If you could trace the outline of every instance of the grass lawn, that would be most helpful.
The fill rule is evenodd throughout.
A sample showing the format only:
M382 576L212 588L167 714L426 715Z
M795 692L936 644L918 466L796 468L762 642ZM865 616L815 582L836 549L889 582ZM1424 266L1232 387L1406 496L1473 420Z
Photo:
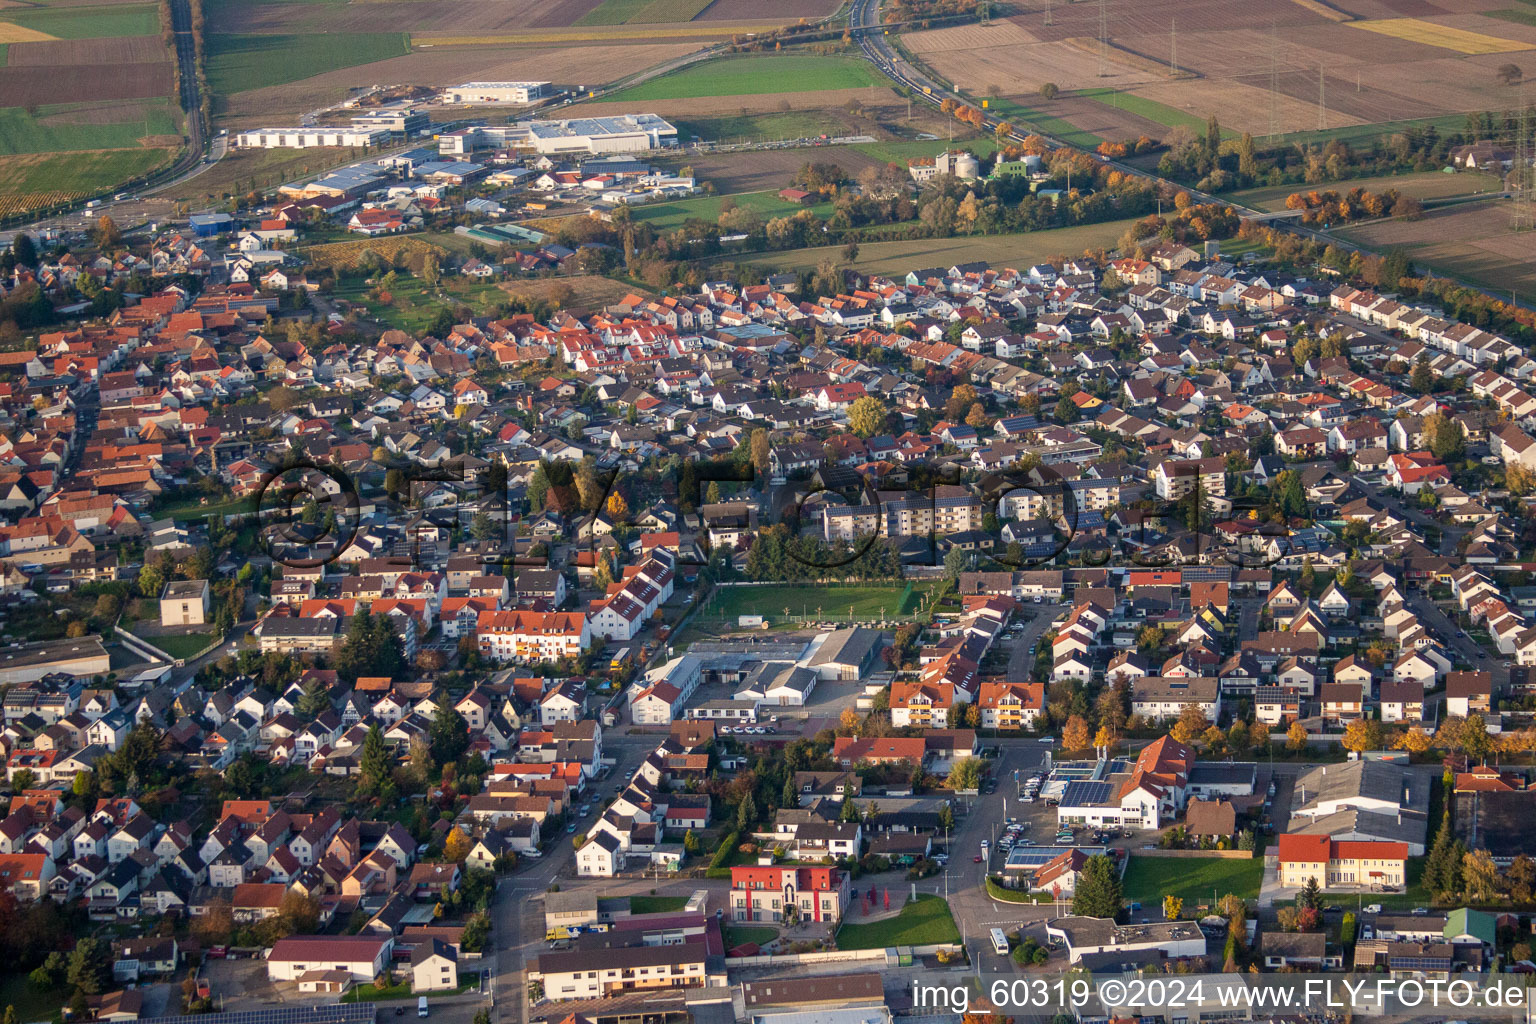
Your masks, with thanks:
M834 206L826 202L804 206L781 199L776 192L764 191L728 196L705 196L672 202L655 203L633 208L633 219L650 223L660 231L679 227L690 218L699 218L714 224L718 219L723 201L728 197L738 207L751 209L761 214L764 220L781 216L789 216L802 209L810 209L819 216L825 218L831 215Z
M850 604L856 619L892 619L910 612L922 588L915 588L907 608L899 609L897 605L905 590L905 582L885 585L833 585L827 586L790 584L717 588L711 595L707 608L700 617L722 619L733 625L742 614L764 614L771 621L783 621L786 606L790 617L807 616L815 618L820 607L822 618L846 619Z
M966 138L961 147L958 140L953 143L943 139L903 141L880 141L869 143L855 143L851 147L885 163L903 163L912 158L934 156L948 148L963 148L972 152L980 159L985 159L994 153L997 147L992 139Z
M921 946L959 942L959 933L947 903L939 896L920 894L915 902L908 902L896 917L867 924L844 924L837 934L838 948L843 950L876 949L898 946Z
M637 915L648 914L669 913L683 910L689 898L681 896L631 896L630 901L630 913Z
M187 659L210 645L217 636L212 632L198 632L183 635L144 637L147 642L163 651L173 659Z
M970 261L985 261L996 267L1022 268L1043 260L1080 255L1087 249L1114 248L1119 238L1136 219L1127 219L1028 233L861 243L858 258L852 265L861 271L884 274L905 272L919 267L944 266ZM738 262L787 270L814 269L823 257L842 262L842 245L763 253L741 254Z
M724 944L727 949L731 949L747 943L753 943L761 946L776 939L779 933L775 928L762 926L726 925L723 930Z
M158 16L154 4L130 4L95 7L63 7L54 9L6 10L3 20L62 39L121 37L159 35Z
M853 58L792 54L786 55L735 57L709 61L650 80L605 98L606 102L696 98L789 92L838 90L885 84L885 80L876 75L866 62Z
M49 1021L67 1000L60 991L38 991L29 981L26 972L7 973L0 981L0 1004L14 1007L19 1022Z
M1335 190L1342 193L1358 187L1370 192L1380 192L1389 188L1422 200L1439 199L1501 190L1501 181L1496 176L1474 172L1445 173L1441 170L1353 179L1317 186L1318 190ZM1228 198L1243 205L1266 211L1282 210L1288 195L1312 190L1313 186L1294 184L1284 186L1262 187L1231 193Z
M168 518L179 521L188 521L199 520L209 515L227 516L255 511L253 498L239 498L220 502L212 502L205 505L194 502L186 502L157 508L153 513L156 518Z
M444 299L430 293L426 283L415 277L401 276L395 289L391 292L392 303L385 307L369 297L370 288L361 279L353 278L340 282L334 292L336 296L364 306L390 326L418 334L425 330L446 303L464 302L478 311L484 311L507 300L507 293L493 283L463 278L456 275L443 278L441 288L447 294Z
M39 119L57 111L50 107L38 108L36 112L20 107L0 108L0 154L8 155L90 150L130 149L138 147L138 139L150 135L179 135L179 127L166 104L148 107L148 117L100 124L62 123L48 124Z
M216 92L225 95L299 80L323 73L404 55L410 52L410 34L401 32L377 32L373 33L327 33L304 35L211 34L207 38L207 74L210 87Z
M1163 895L1172 895L1184 898L1187 910L1192 910L1196 904L1210 903L1213 889L1217 899L1229 893L1251 900L1257 898L1263 877L1263 861L1261 856L1246 860L1232 859L1199 859L1140 857L1133 855L1124 877L1124 896L1126 900L1140 902L1146 907L1160 907Z
M1002 116L1013 122L1016 128L1033 129L1059 138L1072 145L1091 150L1104 140L1101 136L1079 128L1067 120L1032 108L1011 99L998 98L989 100L989 112Z

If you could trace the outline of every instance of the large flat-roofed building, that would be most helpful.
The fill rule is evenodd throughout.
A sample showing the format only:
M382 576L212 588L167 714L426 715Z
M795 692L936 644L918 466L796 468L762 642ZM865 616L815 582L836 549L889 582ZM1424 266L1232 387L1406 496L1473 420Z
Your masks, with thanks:
M382 129L393 134L403 134L419 132L430 128L430 120L425 112L409 107L386 107L350 117L353 129L364 130Z
M1155 952L1168 959L1179 959L1204 956L1206 951L1205 937L1197 925L1190 921L1163 922L1122 926L1107 918L1066 917L1047 921L1047 937L1062 940L1067 946L1070 963L1076 964L1085 956L1102 953L1132 953L1146 951Z
M488 81L478 81L444 89L441 102L455 104L528 104L549 95L551 83L546 81L499 82Z
M674 126L656 114L641 114L595 117L553 121L531 121L523 125L527 133L527 145L542 154L601 153L621 153L668 147L677 145L677 132Z
M0 684L16 684L36 681L49 674L60 673L76 676L89 676L105 674L110 670L110 659L99 638L92 636L82 638L17 645L0 649Z
M389 131L383 128L355 127L267 128L243 132L235 135L235 145L239 148L268 148L368 147L388 141Z
M536 958L532 976L542 982L546 998L554 1000L601 999L624 991L642 989L704 987L709 984L708 945L706 941L687 941L679 944L658 946L643 945L609 948L580 947L568 951L542 954Z

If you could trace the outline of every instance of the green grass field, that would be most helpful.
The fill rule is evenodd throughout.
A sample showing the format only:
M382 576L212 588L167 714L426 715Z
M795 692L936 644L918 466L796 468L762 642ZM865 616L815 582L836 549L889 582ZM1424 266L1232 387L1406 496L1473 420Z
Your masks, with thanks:
M823 134L841 134L846 122L827 110L792 110L752 114L670 118L685 141L690 136L713 141L771 141L814 137Z
M1200 859L1141 857L1133 855L1124 877L1124 896L1127 901L1136 901L1149 908L1160 907L1164 894L1183 898L1187 913L1198 904L1210 904L1214 888L1217 899L1230 893L1251 900L1257 898L1263 875L1263 859L1257 856L1251 859Z
M981 260L998 267L1020 268L1059 256L1079 256L1087 249L1113 248L1127 227L1135 223L1135 219L1126 219L1038 232L965 237L862 243L853 266L864 271L884 274L903 273L913 269ZM842 246L826 246L770 253L743 254L739 261L757 266L793 270L812 270L825 258L842 261Z
M183 635L144 637L147 642L163 651L173 659L185 659L191 657L211 644L217 636L212 632L197 632Z
M669 913L683 910L687 904L688 898L683 896L631 896L630 901L630 912L635 915Z
M8 60L8 44L0 44L0 67L6 67Z
M1493 10L1479 12L1484 16L1495 18L1518 24L1529 26L1536 26L1536 9L1526 8L1515 9Z
M1370 192L1380 192L1390 188L1422 200L1442 199L1482 192L1498 192L1502 187L1500 179L1494 175L1469 172L1446 173L1442 171L1421 172L1353 179L1316 186L1320 190L1335 190L1342 193L1358 187ZM1284 209L1285 198L1294 193L1310 191L1314 186L1292 185L1256 188L1232 193L1229 198L1238 203L1260 210L1273 211Z
M959 942L959 933L947 903L936 895L920 894L915 902L907 903L896 917L867 924L843 924L837 935L838 948L844 950L877 949L895 946L922 946Z
M367 294L368 289L360 280L350 279L339 283L335 291L337 296L364 306L391 326L407 331L421 333L437 315L443 300L429 294L426 284L416 277L402 277L391 294L393 301L389 306L380 305ZM507 300L507 293L494 284L453 275L444 278L441 287L450 297L449 301L466 303L477 309Z
M823 217L831 216L832 203L822 203L804 206L780 199L775 192L765 191L733 195L728 197L708 196L666 203L656 203L634 208L633 219L650 223L659 230L677 228L690 218L700 218L714 224L719 218L723 201L727 198L733 200L738 207L756 210L765 220L773 217L790 215L801 209L809 209Z
M1378 139L1383 139L1411 128L1433 127L1442 134L1460 132L1465 129L1466 119L1463 113L1433 117L1342 126L1321 131L1308 131L1283 134L1276 138L1256 137L1255 142L1260 150L1283 147L1314 145L1324 145L1334 140L1356 145Z
M64 192L77 194L95 192L110 188L117 183L136 177L171 159L174 152L168 149L137 148L57 154L0 157L0 195Z
M786 607L790 618L805 617L847 621L850 605L856 620L893 619L912 610L897 608L905 590L905 582L887 585L815 585L780 584L716 588L702 618L722 620L734 627L740 615L763 614L776 623L784 620ZM915 601L923 588L914 588L914 596L907 601L909 606Z
M1101 136L1079 128L1063 118L1048 114L1006 98L996 98L989 101L988 112L1006 118L1012 122L1016 128L1039 131L1059 138L1071 145L1091 150L1104 140Z
M1077 91L1075 95L1092 99L1107 106L1126 111L1168 127L1182 126L1187 127L1203 136L1207 126L1206 119L1160 102L1118 90L1110 89L1087 89ZM1222 132L1223 138L1236 138L1238 133L1223 128Z
M605 98L605 102L698 98L783 92L820 91L859 88L884 83L865 62L852 58L793 54L726 58L710 61L650 80Z
M601 26L625 24L670 23L688 22L708 6L711 0L606 0L600 5L573 23L578 26Z
M980 159L990 157L998 148L991 139L972 138L965 141L962 147L944 139L903 141L880 141L868 143L856 143L849 147L887 163L894 162L904 164L907 160L920 157L933 157L948 148L963 148L973 153Z
M207 37L207 73L210 87L217 93L226 95L308 78L322 73L404 55L410 52L409 34L401 32L289 35L214 34Z
M153 4L133 4L98 7L78 7L3 11L3 20L63 39L74 39L157 35L159 31L158 15Z
M179 127L166 104L150 107L147 118L130 121L102 124L64 123L45 124L41 119L53 111L48 107L38 108L37 117L29 110L16 107L0 108L0 155L88 150L129 149L136 147L140 138L149 135L179 135Z

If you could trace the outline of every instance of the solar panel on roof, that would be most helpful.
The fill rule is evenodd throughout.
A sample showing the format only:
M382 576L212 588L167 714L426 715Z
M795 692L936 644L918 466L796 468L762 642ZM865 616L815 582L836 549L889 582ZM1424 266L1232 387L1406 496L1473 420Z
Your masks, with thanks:
M1064 806L1091 806L1104 804L1110 797L1114 787L1109 782L1080 780L1069 783L1065 789L1060 803Z
M223 1013L216 1016L173 1016L142 1019L142 1024L207 1024L215 1020L220 1024L371 1024L376 1018L375 1006L370 1003L354 1003L288 1007L266 1010Z

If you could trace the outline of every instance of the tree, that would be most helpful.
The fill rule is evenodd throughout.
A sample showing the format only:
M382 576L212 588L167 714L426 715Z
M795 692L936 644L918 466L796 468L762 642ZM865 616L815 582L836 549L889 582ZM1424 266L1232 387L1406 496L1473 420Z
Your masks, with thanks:
M12 242L11 251L15 263L23 267L32 268L36 267L38 263L38 253L34 242L30 235L19 231Z
M881 400L871 395L865 395L854 401L849 410L849 423L851 430L861 438L869 438L883 431L887 408Z
M1049 100L1056 98L1059 93L1059 88L1055 82L1045 82L1039 88L1039 93L1044 99Z
M1437 460L1446 464L1458 463L1465 459L1465 435L1461 426L1442 413L1436 412L1426 417L1423 424L1423 431L1427 445Z
M947 779L950 788L956 791L968 791L980 789L982 762L979 758L967 757L958 760L952 767Z
M856 823L861 821L861 814L855 802L851 799L843 799L838 821L848 823Z
M1414 754L1421 754L1430 749L1433 743L1432 737L1419 725L1415 724L1411 726L1397 737L1393 744L1393 749L1404 750Z
M1137 634L1136 641L1138 650L1144 653L1151 653L1160 649L1165 641L1165 633L1161 626L1150 624L1141 628Z
M977 402L979 397L975 388L968 384L961 384L952 391L946 403L945 410L945 419L959 423L973 405Z
M441 765L456 762L469 746L470 739L467 723L454 706L449 694L445 691L438 700L428 733L428 737L434 759Z
M1487 903L1497 899L1500 893L1500 878L1498 869L1492 858L1491 853L1484 848L1464 854L1462 861L1462 875L1467 899L1474 903Z
M955 545L945 555L943 566L943 574L946 581L958 582L961 573L970 569L972 562L970 553Z
M1342 742L1346 750L1357 753L1381 749L1382 743L1381 729L1379 723L1371 719L1359 718L1348 723Z
M454 827L449 829L449 833L445 840L444 847L444 855L447 860L457 863L463 862L474 848L474 841L460 828Z
M1257 165L1255 157L1255 149L1253 137L1250 132L1244 132L1238 144L1239 173L1250 178L1257 174Z
M422 280L431 287L436 288L441 281L442 273L440 262L435 254L430 252L424 257L421 274Z
M111 215L103 214L97 221L93 234L98 247L104 250L113 248L121 244L122 238L121 233Z
M88 995L96 995L104 992L111 979L113 956L110 945L94 937L86 937L77 941L76 946L69 956L66 977L68 985Z
M1410 377L1410 387L1419 394L1428 394L1434 389L1435 376L1425 355L1421 353L1416 362Z
M1163 897L1163 909L1164 917L1171 922L1177 920L1182 916L1183 902L1182 898L1171 894Z
M1107 725L1100 725L1094 736L1093 744L1096 749L1105 749L1113 746L1115 742L1114 736Z
M395 631L392 619L387 615L374 616L366 609L353 616L345 638L336 654L334 666L340 676L349 683L361 676L387 677L393 679L407 668L401 637Z
M839 718L839 727L851 735L857 735L861 719L856 709L850 706L845 708Z
M481 509L476 514L470 524L469 531L471 538L477 541L484 541L496 536L499 531L496 523L485 509Z
M360 774L364 782L374 788L380 787L389 777L391 766L391 760L384 743L382 732L377 724L372 724L368 729L361 748L359 764Z
M967 414L965 422L970 426L979 429L984 429L990 425L991 421L981 403L977 402L972 404Z
M1505 63L1500 65L1496 71L1496 77L1501 84L1507 86L1519 83L1523 80L1523 71L1518 65L1511 63Z
M1087 750L1090 745L1090 734L1087 722L1082 715L1073 715L1068 718L1063 728L1062 739L1063 749L1071 751Z
M166 585L163 571L155 564L146 563L139 572L137 583L139 593L146 598L158 598Z
M1512 901L1517 904L1529 904L1536 896L1536 860L1521 852L1511 863L1505 874L1505 883Z
M616 491L609 495L606 504L606 510L609 516L616 520L622 520L628 513L628 505L623 495Z
M1122 890L1120 876L1106 855L1096 855L1086 860L1075 889L1072 904L1072 915L1112 919L1118 915L1122 906Z
M1293 721L1287 731L1286 736L1286 743L1287 749L1294 753L1298 753L1308 745L1308 734L1299 721Z
M770 434L765 428L757 428L752 431L750 442L752 463L757 474L761 477L767 477L771 468Z
M683 838L683 846L686 853L691 856L698 856L702 851L702 844L696 833L692 829L688 829Z
M1202 707L1197 702L1189 702L1182 707L1179 718L1169 732L1174 740L1186 746L1192 745L1204 732L1210 724Z
M722 496L718 481L711 480L706 490L706 504L720 504Z
M744 832L750 831L755 825L758 817L756 806L750 790L743 797L738 807L737 820L737 827L739 831Z
M1298 906L1315 910L1321 909L1322 903L1320 886L1316 877L1309 877L1297 898Z

